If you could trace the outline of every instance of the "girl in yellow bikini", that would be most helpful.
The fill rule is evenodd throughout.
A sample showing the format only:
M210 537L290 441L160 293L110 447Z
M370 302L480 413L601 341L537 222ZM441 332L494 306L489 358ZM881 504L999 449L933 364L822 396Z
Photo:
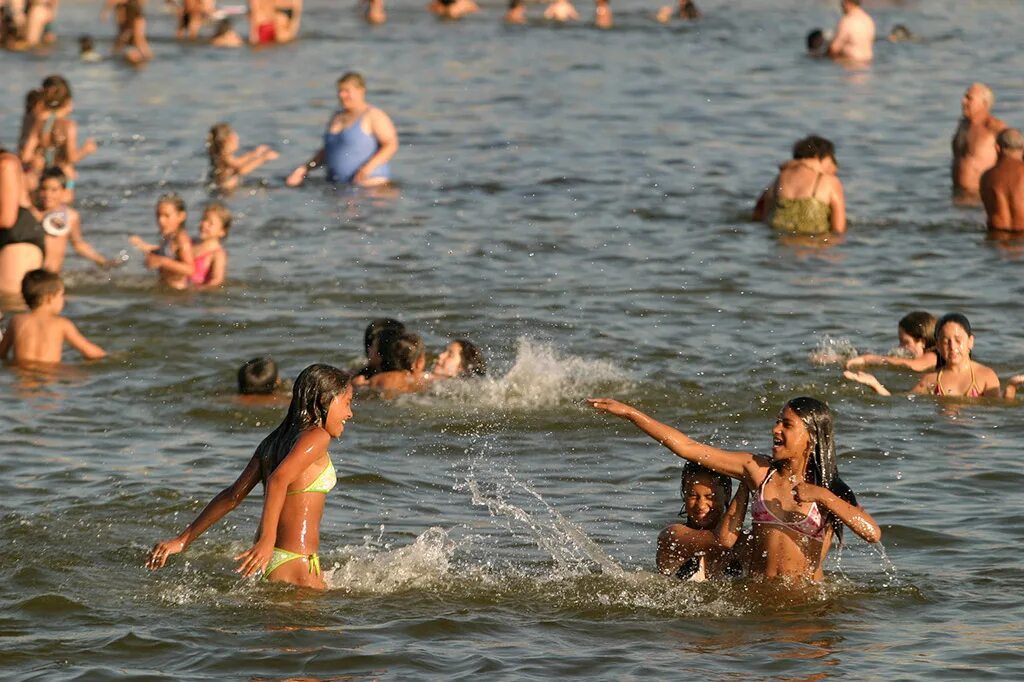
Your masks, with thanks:
M943 397L1001 397L1000 381L994 370L971 359L970 354L975 342L970 323L963 314L951 313L942 317L936 325L936 351L938 359L935 371L926 373L910 392L917 394L931 394ZM867 385L881 395L892 395L872 374L865 372L845 371L844 376L849 379Z
M262 481L265 493L262 517L253 547L233 558L239 562L238 572L250 576L262 571L265 579L317 589L325 589L318 558L319 532L326 496L336 483L336 474L327 449L331 439L340 437L351 415L352 387L347 373L326 364L314 364L301 371L294 384L292 399L287 415L280 425L262 441L236 481L216 495L193 522L177 537L158 543L151 551L146 564L149 569L162 568L170 555L183 551L208 528L233 509Z

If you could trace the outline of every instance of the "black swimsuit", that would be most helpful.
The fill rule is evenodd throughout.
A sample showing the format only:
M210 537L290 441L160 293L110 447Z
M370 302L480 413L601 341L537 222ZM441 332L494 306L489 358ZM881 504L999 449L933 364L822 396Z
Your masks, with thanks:
M41 225L27 208L19 207L17 219L13 226L6 229L0 228L0 249L12 244L21 243L34 244L45 256L45 233Z

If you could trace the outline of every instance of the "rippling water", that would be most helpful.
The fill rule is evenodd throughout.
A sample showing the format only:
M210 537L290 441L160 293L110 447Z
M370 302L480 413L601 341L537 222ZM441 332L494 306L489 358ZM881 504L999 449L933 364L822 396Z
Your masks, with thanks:
M113 356L97 364L70 363L52 376L10 369L0 372L6 419L0 427L0 668L8 679L446 678L474 675L505 678L920 679L1009 679L1024 676L1024 585L1020 407L869 396L820 356L893 347L896 320L909 309L964 310L978 329L976 355L1004 376L1024 370L1020 317L1022 244L987 242L979 209L951 206L948 187L949 142L966 84L983 79L997 91L996 114L1024 126L1019 51L1024 5L998 0L871 3L881 33L902 22L924 38L917 44L879 44L874 68L856 73L801 56L806 31L835 23L834 3L805 0L705 0L700 24L662 27L649 20L654 4L616 3L617 29L501 27L497 2L460 24L437 23L412 1L389 9L389 24L367 30L346 3L310 0L302 41L273 51L217 52L173 43L170 20L153 11L155 62L138 72L116 63L78 64L73 37L84 31L107 37L93 3L72 0L61 7L62 42L48 57L3 54L3 142L14 144L24 92L51 71L71 78L83 132L98 137L102 150L79 168L85 234L107 255L126 247L127 234L156 235L151 208L160 191L179 190L194 208L206 200L204 134L215 121L230 120L246 143L273 142L283 156L228 202L236 214L228 287L210 295L160 293L136 258L108 276L71 259L67 313ZM341 481L326 506L321 547L332 589L322 596L236 580L231 557L246 546L261 510L258 494L156 575L141 568L148 546L185 525L215 492L232 480L281 411L240 406L231 395L234 371L248 357L270 353L291 377L309 362L355 363L368 319L396 315L424 333L432 349L461 334L486 346L493 378L387 404L364 400L334 454ZM826 398L837 412L841 470L884 529L884 552L854 539L830 558L827 585L795 599L758 584L681 585L653 574L654 537L678 510L678 460L627 426L581 409L576 400L597 393L619 396L700 438L732 448L768 449L773 418L786 398L805 393ZM281 178L313 150L333 104L333 81L347 68L365 73L373 102L391 112L402 137L396 199L335 192L317 182L286 191ZM848 238L830 248L782 242L743 217L796 138L811 131L835 140L852 222ZM886 383L909 388L912 376L884 374Z

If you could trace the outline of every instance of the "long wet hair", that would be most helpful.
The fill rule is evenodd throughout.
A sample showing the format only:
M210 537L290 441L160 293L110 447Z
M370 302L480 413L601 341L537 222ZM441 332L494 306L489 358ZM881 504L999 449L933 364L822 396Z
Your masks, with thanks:
M330 406L334 399L350 386L351 376L342 370L326 364L313 364L304 369L295 380L290 406L284 420L257 446L256 453L259 458L261 475L265 488L271 474L287 455L301 434L310 427L324 427Z
M827 489L841 499L854 506L858 505L856 496L846 483L839 477L834 439L834 421L832 412L826 403L810 397L798 397L789 401L785 406L793 410L805 425L809 438L811 450L807 463L805 479L809 482ZM826 511L827 517L835 536L842 542L843 522L832 513Z
M925 311L914 311L901 318L897 327L913 339L924 342L925 352L931 351L935 353L936 339L936 317Z
M969 336L973 337L973 333L971 325L967 317L959 313L949 313L940 318L935 327L935 336L937 345L939 335L943 327L950 323L958 324ZM936 370L942 370L947 363L940 352L936 349L937 360L936 365ZM968 356L970 360L970 352Z
M453 340L460 345L462 365L460 371L460 375L466 377L478 377L486 375L486 362L483 354L479 347L467 339L458 338Z
M232 127L229 124L221 122L211 127L207 137L206 145L208 150L211 166L215 172L220 171L226 164L226 154L225 149L227 141L233 131Z

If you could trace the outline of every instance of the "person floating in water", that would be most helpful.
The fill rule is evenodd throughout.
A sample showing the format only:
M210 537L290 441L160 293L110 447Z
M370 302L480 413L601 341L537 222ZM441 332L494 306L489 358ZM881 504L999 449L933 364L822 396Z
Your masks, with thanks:
M836 60L852 63L867 63L873 59L873 48L876 32L875 23L868 13L861 7L861 0L841 0L841 5L843 16L838 23L835 30L835 35L828 48L828 56Z
M390 182L391 174L389 163L398 150L399 138L392 121L387 113L367 103L365 81L359 73L347 72L338 81L338 97L342 108L332 116L325 132L323 145L308 162L296 168L288 177L286 183L292 187L301 185L310 171L326 164L328 180L334 183L362 186L380 186Z
M1008 127L1006 123L991 114L995 99L992 90L982 83L973 83L966 91L961 101L962 116L952 140L953 157L951 171L954 198L971 204L980 200L980 177L997 162L996 136Z
M481 377L486 375L486 363L482 352L475 344L466 339L455 339L449 343L445 350L439 354L431 371L430 377L433 381L454 378Z
M693 21L702 17L702 13L693 0L679 0L677 10L674 15L682 20ZM673 8L669 5L660 7L655 18L660 23L668 23L673 17Z
M527 23L525 0L510 0L507 11L504 16L504 23L509 24L523 25Z
M846 369L852 370L874 365L879 365L906 368L918 372L932 371L936 366L938 358L935 348L935 333L936 317L925 311L914 311L904 316L898 323L897 333L900 346L910 357L887 355L864 354L850 359L846 364Z
M753 220L764 220L776 231L798 234L826 234L830 232L840 234L846 231L846 215L843 185L836 174L838 167L832 142L815 134L796 142L793 148L793 160L782 165L774 181L759 197L752 216Z
M980 194L987 217L988 230L1020 233L1024 233L1024 137L1018 129L1008 128L999 133L996 139L997 162L982 175L980 181Z
M941 317L936 326L936 349L938 358L935 370L925 374L910 392L914 394L930 394L941 397L1000 397L1000 380L992 369L971 359L971 352L974 348L975 340L970 323L966 317L956 312ZM849 379L868 386L880 395L891 396L891 392L872 375L866 372L845 371L844 376Z
M195 519L176 537L157 543L150 552L145 564L151 571L163 567L171 556L184 550L212 525L238 506L260 482L264 487L263 510L254 546L233 558L240 563L237 572L246 577L261 573L264 579L316 589L325 589L318 555L320 526L327 495L336 485L337 477L328 449L331 440L340 437L352 416L351 403L353 394L349 375L330 365L316 364L305 368L296 379L288 412L281 424L262 441L235 482L216 495Z
M748 568L751 575L798 578L814 581L822 581L824 563L834 538L842 539L844 525L868 542L875 543L881 539L881 531L877 523L858 503L854 493L839 476L834 440L832 412L825 403L809 397L791 399L783 408L772 431L771 456L729 451L695 441L674 428L658 422L635 408L612 399L603 398L587 399L592 407L628 421L681 458L741 481L752 492L751 511L753 525Z

